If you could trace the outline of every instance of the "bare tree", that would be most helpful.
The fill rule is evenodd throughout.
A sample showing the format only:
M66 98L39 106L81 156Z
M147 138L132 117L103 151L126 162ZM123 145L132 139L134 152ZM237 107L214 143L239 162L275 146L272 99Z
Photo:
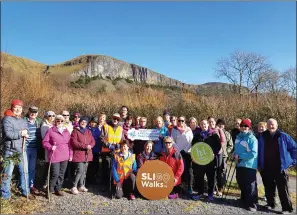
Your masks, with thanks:
M217 63L216 74L219 77L224 77L228 79L233 86L233 92L235 93L242 94L242 90L244 86L249 88L250 93L254 91L258 94L259 87L265 80L265 72L271 69L271 66L266 57L256 53L250 52L234 51L236 52L231 53L229 57L220 59Z
M297 83L296 76L296 67L293 67L288 69L282 74L281 78L283 83L284 90L285 89L288 93L289 95L295 98L296 98L296 87Z

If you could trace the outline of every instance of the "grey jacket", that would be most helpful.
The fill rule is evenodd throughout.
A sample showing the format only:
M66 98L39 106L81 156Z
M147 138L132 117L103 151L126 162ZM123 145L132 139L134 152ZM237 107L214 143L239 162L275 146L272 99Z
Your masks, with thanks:
M22 118L18 118L13 116L5 116L3 119L2 123L3 127L3 139L2 139L4 146L3 151L4 149L4 154L7 154L7 152L18 152L22 153L22 140L21 131L28 128L27 122Z

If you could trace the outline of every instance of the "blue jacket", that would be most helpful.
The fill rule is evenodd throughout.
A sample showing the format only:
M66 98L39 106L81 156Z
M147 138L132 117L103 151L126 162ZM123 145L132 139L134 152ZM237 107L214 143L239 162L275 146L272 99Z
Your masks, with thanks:
M92 149L93 153L99 153L101 152L102 146L100 138L101 132L99 128L98 127L94 127L88 126L86 127L91 131L92 135L93 136L95 141L95 145Z
M164 126L163 125L160 129L156 128L154 128L159 130L159 133L162 137L158 139L160 140L154 141L153 150L154 153L161 154L162 151L164 151L165 147L163 143L163 140L165 136L170 136L168 129Z
M258 147L258 142L255 136L251 133L244 133L242 132L237 135L235 142L235 146L234 155L238 155L239 156L239 160L237 166L238 167L242 167L254 169L257 169L257 165Z
M297 149L296 142L289 135L284 132L280 131L280 136L278 139L281 163L281 171L285 170L286 169L292 165L296 165ZM265 168L264 165L264 140L263 135L260 135L259 140L259 147L258 166L261 170Z

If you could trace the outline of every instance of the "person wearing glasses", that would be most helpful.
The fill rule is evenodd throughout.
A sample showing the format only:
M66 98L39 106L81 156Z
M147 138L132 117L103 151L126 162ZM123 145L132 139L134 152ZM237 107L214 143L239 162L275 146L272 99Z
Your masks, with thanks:
M38 195L39 191L34 187L35 175L36 164L38 156L41 157L42 152L44 152L39 149L42 148L41 129L40 130L41 124L41 120L38 116L38 108L34 106L31 106L28 111L27 115L24 118L25 120L28 124L28 133L29 137L26 140L26 145L27 151L26 149L27 154L29 182L29 189L32 194Z
M73 121L72 122L73 128L78 127L79 127L79 123L78 123L80 119L80 115L81 117L80 113L77 112L73 114Z
M121 118L119 113L114 113L112 117L112 120L110 125L108 125L106 132L102 132L100 137L101 139L102 145L101 156L104 157L104 161L102 157L102 176L103 184L107 186L109 185L110 169L110 165L111 159L114 153L116 153L120 151L120 147L119 143L123 141L124 140L124 136L123 129L121 125L119 125Z
M71 121L70 120L70 116L69 111L65 110L62 111L62 116L63 116L65 120L64 123L65 127L67 128L70 133L71 134L73 130L73 126Z
M184 116L179 116L177 122L177 127L173 128L171 136L175 142L174 146L181 154L183 159L184 167L184 171L182 177L182 181L187 185L188 193L191 195L193 191L193 178L192 161L190 153L191 145L193 137L193 133L191 129L185 124L186 120Z
M68 161L72 161L72 148L70 144L70 134L68 130L64 125L64 117L61 115L57 115L53 127L49 128L42 142L43 146L48 152L49 162L51 162L51 175L49 183L49 189L51 193L55 193L58 196L62 196L65 194L61 190L64 180L64 176L68 162Z
M241 191L241 197L240 199L244 206L248 211L257 212L257 207L256 205L258 200L257 181L256 177L258 161L257 162L258 150L258 143L257 139L251 132L251 123L248 119L243 119L240 124L241 132L237 136L235 142L235 147L233 155L235 159L236 167L236 179L238 184Z
M159 139L155 141L154 142L154 146L153 150L156 155L157 153L157 156L160 156L162 152L165 148L163 141L163 140L165 136L169 136L169 132L167 128L165 127L163 119L161 116L158 116L155 120L155 130L156 128L159 132Z
M296 143L293 138L286 133L282 131L278 128L278 124L276 120L271 117L267 122L267 130L261 133L259 140L258 169L261 175L263 182L266 196L267 200L267 204L265 207L273 209L276 205L275 198L276 190L276 186L281 204L283 214L288 214L294 212L292 203L289 191L289 184L288 167L296 166L297 154L297 147Z
M74 173L73 182L72 180L73 185L71 190L72 194L77 194L80 192L86 192L89 190L85 187L86 175L88 166L88 162L92 161L93 157L92 150L91 150L95 145L95 141L91 131L87 128L88 123L89 119L86 117L82 116L79 121L79 128L75 128L72 133L71 135L70 144L72 148L73 152L73 156L72 160ZM76 188L79 187L78 189Z
M174 176L174 187L168 197L170 199L176 199L179 197L179 193L181 189L180 185L181 183L181 178L184 171L184 163L181 155L178 150L174 147L173 148L174 143L173 139L169 136L165 136L163 140L164 142L165 148L164 152L163 150L159 159L164 162L168 164L171 168L173 172Z
M56 118L55 112L51 111L47 111L44 116L43 122L41 128L41 136L43 140L47 132L54 124L55 116ZM43 186L43 190L46 191L47 189L47 177L49 165L48 151L46 150L44 150L44 170L42 178L43 183L44 182Z
M133 152L136 156L136 157L143 152L144 148L145 145L147 141L145 140L134 140L133 148ZM142 117L140 119L139 126L138 126L134 129L147 129L147 119L146 117Z

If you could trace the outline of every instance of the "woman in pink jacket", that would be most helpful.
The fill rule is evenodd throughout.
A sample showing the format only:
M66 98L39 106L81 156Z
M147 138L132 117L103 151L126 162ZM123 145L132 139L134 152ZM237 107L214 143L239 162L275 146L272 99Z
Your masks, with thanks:
M93 136L90 130L86 127L88 124L89 119L85 116L81 117L78 123L78 127L74 128L73 133L72 131L70 143L72 148L73 148L73 158L72 162L73 162L74 173L73 182L73 187L70 191L74 194L78 194L80 190L80 192L86 192L89 190L85 188L85 184L86 174L88 166L88 162L93 160L92 148L95 146L95 141ZM79 189L76 189L78 185Z
M61 190L64 179L64 175L67 167L68 161L72 161L72 150L70 144L70 134L66 127L64 127L64 117L61 115L56 115L55 122L53 127L49 128L42 142L43 146L48 152L49 162L51 162L51 175L49 185L50 192L55 192L56 195L61 196L65 195Z

